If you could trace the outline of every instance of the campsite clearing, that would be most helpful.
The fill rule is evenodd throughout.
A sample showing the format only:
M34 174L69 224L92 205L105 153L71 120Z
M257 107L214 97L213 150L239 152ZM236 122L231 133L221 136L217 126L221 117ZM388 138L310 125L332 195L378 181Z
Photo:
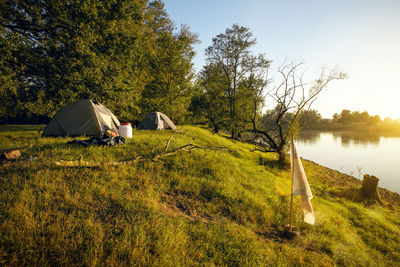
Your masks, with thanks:
M352 197L359 185L356 179L308 161L303 163L313 195L312 204L317 218L314 226L303 223L299 198L295 199L294 223L301 233L300 237L288 241L280 235L288 222L290 195L290 171L276 169L276 155L251 152L253 146L230 140L227 136L210 133L207 129L191 126L178 127L179 132L161 131L134 131L133 136L124 146L109 147L91 146L87 148L65 144L73 138L41 138L37 131L43 126L0 126L0 149L33 145L22 152L20 159L13 164L0 166L0 264L5 265L130 265L322 265L395 266L400 260L400 195L384 190L380 192L384 205L361 202ZM227 150L206 150L182 151L156 161L151 160L156 152L183 146L190 143L205 147L225 147ZM81 155L85 161L98 163L132 161L128 164L105 165L98 168L74 168L54 165L56 161L76 161ZM37 158L33 161L24 160L30 156Z

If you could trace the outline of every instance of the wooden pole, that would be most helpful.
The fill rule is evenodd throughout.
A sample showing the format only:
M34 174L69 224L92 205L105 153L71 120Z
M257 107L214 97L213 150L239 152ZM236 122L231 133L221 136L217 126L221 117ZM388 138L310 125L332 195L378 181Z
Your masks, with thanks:
M294 147L293 149L294 140L293 135L292 133L291 144L291 152L290 150L291 156L290 154L291 160L291 194L290 214L290 222L289 231L292 231L292 223L293 201L293 176L294 172L293 159L294 161L293 154L294 154L293 151Z
M293 194L291 194L291 198L290 211L290 225L289 230L292 231L292 215L293 201Z

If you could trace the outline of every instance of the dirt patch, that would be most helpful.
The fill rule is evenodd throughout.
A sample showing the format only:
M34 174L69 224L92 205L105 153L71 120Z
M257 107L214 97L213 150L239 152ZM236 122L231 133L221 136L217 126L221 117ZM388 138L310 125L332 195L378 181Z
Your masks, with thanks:
M296 235L292 235L286 230L288 229L281 228L273 224L266 230L264 230L256 229L252 231L257 234L260 237L268 241L271 241L281 243L285 243L289 242L298 236Z
M202 222L209 223L217 220L207 215L201 214L196 208L197 204L194 200L186 198L182 195L174 193L166 193L161 196L162 205L165 210L166 214L173 216L181 216L193 221L197 220Z

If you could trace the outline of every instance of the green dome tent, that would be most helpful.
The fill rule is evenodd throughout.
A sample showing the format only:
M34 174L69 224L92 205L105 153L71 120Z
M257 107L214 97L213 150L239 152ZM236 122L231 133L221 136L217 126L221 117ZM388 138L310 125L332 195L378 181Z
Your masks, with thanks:
M139 125L137 129L155 130L166 130L164 129L176 130L176 127L172 121L164 114L160 112L152 112L145 117Z
M80 136L84 135L89 136L102 136L107 130L112 129L118 130L120 123L118 120L110 110L101 104L95 101L87 99L72 102L57 112L53 118L50 121L45 129L44 128L43 136Z

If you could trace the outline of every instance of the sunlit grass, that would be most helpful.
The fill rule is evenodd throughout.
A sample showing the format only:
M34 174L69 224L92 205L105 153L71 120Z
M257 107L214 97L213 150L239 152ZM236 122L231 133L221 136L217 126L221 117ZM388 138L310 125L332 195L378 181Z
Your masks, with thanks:
M156 151L164 151L166 142L174 133L167 131L136 131L126 145L118 147L78 147L65 144L73 138L41 138L37 131L40 127L28 126L0 126L0 149L32 145L22 156L22 161L0 168L0 265L130 265L243 265L248 266L269 265L346 265L371 266L378 265L395 266L400 259L400 217L398 212L376 205L369 206L353 201L334 193L345 185L340 184L336 190L334 173L310 162L304 163L314 197L312 201L317 219L316 226L303 224L299 198L295 198L295 223L301 231L301 237L291 240L284 239L278 235L288 221L290 181L288 171L282 171L273 166L277 155L251 152L251 145L233 141L223 136L211 134L208 130L192 126L179 127L170 142L170 148L181 146L190 142L206 147L225 147L226 150L200 150L179 153L156 162L150 160ZM142 157L143 161L96 169L55 167L53 162L63 160L76 160L81 154L86 162L104 162L127 161ZM34 162L23 161L29 154L37 158Z

